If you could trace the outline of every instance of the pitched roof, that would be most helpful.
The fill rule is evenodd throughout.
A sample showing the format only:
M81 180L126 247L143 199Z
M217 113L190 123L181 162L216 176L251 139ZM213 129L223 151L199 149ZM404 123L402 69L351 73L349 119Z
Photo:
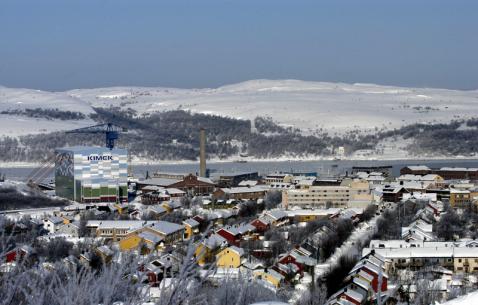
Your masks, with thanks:
M184 229L184 226L178 224L165 221L156 221L151 224L147 226L147 227L159 232L165 235L169 235L176 232L181 230Z
M283 218L287 217L287 213L285 211L279 210L270 210L265 212L265 216L269 216L270 217L274 220L282 219Z
M190 218L185 220L184 219L183 223L188 225L192 227L194 227L199 226L199 222L192 218Z
M62 223L63 223L64 219L63 221L63 218L54 216L50 216L52 217L47 218L47 220L55 224Z
M230 250L235 252L236 253L240 256L242 256L240 257L244 256L244 252L245 253L243 249L235 246L231 246L227 248L230 249Z
M421 170L429 170L431 169L427 166L423 165L419 165L417 166L407 166L407 168L410 168L408 169L418 171Z
M152 242L154 244L156 244L163 240L164 239L156 234L146 231L140 233L137 235L145 240Z

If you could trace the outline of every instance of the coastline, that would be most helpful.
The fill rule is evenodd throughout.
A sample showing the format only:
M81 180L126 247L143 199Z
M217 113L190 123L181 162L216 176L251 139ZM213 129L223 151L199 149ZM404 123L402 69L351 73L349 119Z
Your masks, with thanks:
M316 161L339 162L350 162L373 161L385 162L388 161L394 162L399 161L439 161L443 160L454 161L459 161L478 160L478 156L464 156L450 157L446 156L424 157L415 157L405 158L401 157L397 158L346 158L337 160L332 157L326 157L316 156L314 157L304 157L300 158L296 157L261 158L248 158L208 159L207 162L212 164L231 163L251 163L274 162L312 162ZM187 165L198 164L199 161L189 160L164 160L160 161L143 159L144 160L133 160L130 165L140 165L144 166L148 165ZM0 169L5 168L32 168L39 167L42 163L32 162L0 162Z

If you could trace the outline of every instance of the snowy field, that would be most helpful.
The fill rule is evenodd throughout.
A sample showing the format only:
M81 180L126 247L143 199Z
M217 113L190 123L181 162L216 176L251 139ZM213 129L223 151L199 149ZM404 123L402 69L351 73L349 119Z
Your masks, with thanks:
M27 89L16 89L0 87L0 112L40 108L45 109L57 109L61 111L66 111L79 112L87 115L95 113L94 109L86 102L62 92L58 93ZM93 120L89 119L65 121L66 120L57 120L42 118L35 118L19 115L14 115L0 114L0 136L14 136L30 134L35 134L72 129L88 126L94 124Z
M269 116L283 125L297 127L306 132L323 128L332 132L340 132L357 129L371 131L385 127L392 128L418 122L447 122L453 119L471 117L478 114L478 91L462 91L438 89L392 87L367 84L355 84L312 82L293 80L254 80L212 89L188 89L125 87L75 90L67 92L72 96L85 101L92 105L105 107L116 106L126 109L131 107L140 114L175 109L191 110L195 112L240 118L252 119L258 116Z
M63 92L49 92L25 89L13 89L0 87L0 111L41 107L82 112L87 115L95 111L91 107L104 107L115 106L124 109L132 108L141 114L178 109L188 110L199 113L212 114L237 118L252 119L258 116L268 116L284 126L290 126L302 129L306 134L322 128L332 133L341 133L352 130L372 132L378 129L398 127L418 122L428 123L445 122L460 118L464 119L478 115L478 90L466 91L420 88L409 88L363 84L351 84L301 81L297 80L253 80L216 88L196 89L125 87L118 87L91 89L80 89ZM73 127L71 122L61 121L36 121L29 127L22 118L1 116L2 122L8 122L0 130L0 135L33 133L74 128L90 124L89 120L76 121Z

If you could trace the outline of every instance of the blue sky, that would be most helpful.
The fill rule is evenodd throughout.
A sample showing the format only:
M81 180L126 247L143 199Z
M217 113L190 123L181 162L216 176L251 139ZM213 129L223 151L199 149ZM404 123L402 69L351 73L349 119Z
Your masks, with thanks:
M185 1L61 0L0 0L0 85L55 90L123 85L191 87L212 87L257 78L282 79L286 78L353 83L362 82L407 86L478 89L478 1L403 0L399 1L358 1L244 0L228 1L198 0Z

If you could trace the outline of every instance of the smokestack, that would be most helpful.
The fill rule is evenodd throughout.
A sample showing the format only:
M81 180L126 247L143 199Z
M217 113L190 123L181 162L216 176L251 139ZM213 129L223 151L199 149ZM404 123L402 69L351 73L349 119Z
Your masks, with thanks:
M199 175L202 177L206 177L206 137L205 130L206 129L202 128L200 130L200 171Z

